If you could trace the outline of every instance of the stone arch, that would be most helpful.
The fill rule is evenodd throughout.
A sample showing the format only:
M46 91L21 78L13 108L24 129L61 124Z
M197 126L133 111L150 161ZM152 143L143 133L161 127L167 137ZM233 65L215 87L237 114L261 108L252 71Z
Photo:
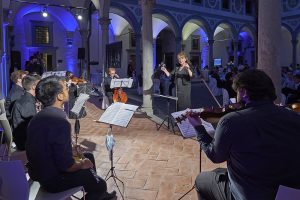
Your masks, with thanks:
M226 20L221 20L223 21L220 21L214 26L212 36L214 37L215 32L217 28L217 27L221 26L219 27L230 29L231 33L233 38L231 39L237 39L238 35L238 34L232 23Z
M122 17L126 20L127 20L130 25L133 29L136 34L140 34L141 32L141 27L132 11L128 9L128 8L121 4L113 2L111 2L111 4L109 12L112 13L116 14Z
M158 18L162 20L167 23L169 27L172 31L174 33L175 37L180 37L181 35L180 36L180 31L179 26L174 17L168 12L162 9L154 9L152 15L153 16Z
M191 21L195 23L199 26L204 29L204 30L207 34L208 36L212 34L212 30L211 30L209 25L205 18L200 17L202 16L196 15L192 15L184 19L180 28L182 29L180 30L182 30L184 26L187 22Z

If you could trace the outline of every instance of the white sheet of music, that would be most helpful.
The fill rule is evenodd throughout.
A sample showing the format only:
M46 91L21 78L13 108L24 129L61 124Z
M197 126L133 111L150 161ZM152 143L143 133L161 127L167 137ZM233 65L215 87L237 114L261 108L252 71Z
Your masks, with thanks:
M79 115L80 112L85 102L89 99L89 95L87 94L81 93L78 98L77 98L73 107L71 110L71 112L72 112L77 115Z
M48 72L44 72L42 75L42 79L47 77L50 76L54 75L62 77L65 77L66 75L66 71L46 71Z
M124 78L122 79L112 79L111 81L110 88L123 87L131 88L132 87L133 79L131 78Z
M139 107L134 105L117 102L115 103L114 103L106 109L107 110L103 113L98 121L101 122L105 123L119 126L123 127L127 127L129 122L131 119L134 113L134 111Z
M178 121L177 126L179 127L180 131L181 132L183 137L186 138L196 137L197 135L197 133L193 126L189 123L188 119L186 119L182 121L179 123ZM205 128L209 135L213 137L214 135L215 130L211 123L207 122L202 119L201 118L202 124ZM185 113L191 110L195 112L200 112L204 109L199 108L201 109L187 109L185 110L172 113L171 114L173 117L175 119Z

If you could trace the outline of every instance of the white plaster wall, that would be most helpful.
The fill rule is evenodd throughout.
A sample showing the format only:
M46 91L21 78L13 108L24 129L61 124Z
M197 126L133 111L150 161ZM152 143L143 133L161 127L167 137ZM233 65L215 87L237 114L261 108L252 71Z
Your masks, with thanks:
M227 50L227 46L229 46L231 48L230 40L215 40L213 50L213 58L221 58L222 60L222 66L225 66L228 62L229 54L228 56Z

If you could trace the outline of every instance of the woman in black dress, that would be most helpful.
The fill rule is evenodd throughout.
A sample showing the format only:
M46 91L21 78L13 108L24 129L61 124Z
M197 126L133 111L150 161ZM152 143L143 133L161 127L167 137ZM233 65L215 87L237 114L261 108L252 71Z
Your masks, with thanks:
M168 77L171 76L173 77L176 85L176 95L178 98L177 105L177 109L178 111L186 109L191 107L191 97L190 99L191 93L191 80L193 76L194 78L194 71L189 60L187 56L184 52L180 52L177 56L179 66L177 66L171 71L173 72L168 72L168 71L165 66L162 66L161 69Z

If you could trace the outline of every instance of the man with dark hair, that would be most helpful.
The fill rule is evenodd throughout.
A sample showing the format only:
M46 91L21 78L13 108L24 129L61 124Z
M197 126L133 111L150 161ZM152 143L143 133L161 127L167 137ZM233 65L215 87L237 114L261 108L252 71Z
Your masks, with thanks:
M84 158L79 161L75 161L72 151L71 132L71 125L67 119L66 114L63 110L63 105L69 100L68 89L65 79L57 76L50 76L40 81L36 89L36 96L39 101L41 101L45 108L32 118L27 129L28 137L27 135L26 151L29 163L28 164L28 169L31 179L38 181L45 190L49 192L59 192L78 186L83 186L86 192L86 200L108 200L116 198L116 192L108 193L106 183L103 179L96 175L93 156L90 156L92 159Z
M36 108L35 89L37 84L41 78L37 74L36 76L28 75L24 77L22 81L22 85L25 91L25 93L20 99L16 100L16 101L12 110L12 120L13 138L15 143L18 150L25 150L25 145L27 133L26 130L30 120L37 112Z
M200 143L202 149L210 160L215 163L227 162L227 169L219 168L209 172L203 172L198 175L195 182L196 188L198 192L199 199L220 200L274 200L278 189L279 185L283 185L296 188L300 188L300 161L298 158L300 154L300 115L283 107L279 107L272 102L276 99L275 90L272 80L263 71L257 70L247 70L237 75L233 82L233 87L237 94L237 98L238 102L244 102L246 106L243 110L240 110L229 113L221 118L218 124L213 138L210 137L203 126L199 117L188 116L190 123L194 126L198 133L197 138Z
M11 115L12 109L16 100L20 98L25 92L22 86L22 80L28 73L28 71L18 70L16 71L15 71L11 74L10 78L13 83L13 85L8 95L5 100L5 106L7 119L11 122Z

